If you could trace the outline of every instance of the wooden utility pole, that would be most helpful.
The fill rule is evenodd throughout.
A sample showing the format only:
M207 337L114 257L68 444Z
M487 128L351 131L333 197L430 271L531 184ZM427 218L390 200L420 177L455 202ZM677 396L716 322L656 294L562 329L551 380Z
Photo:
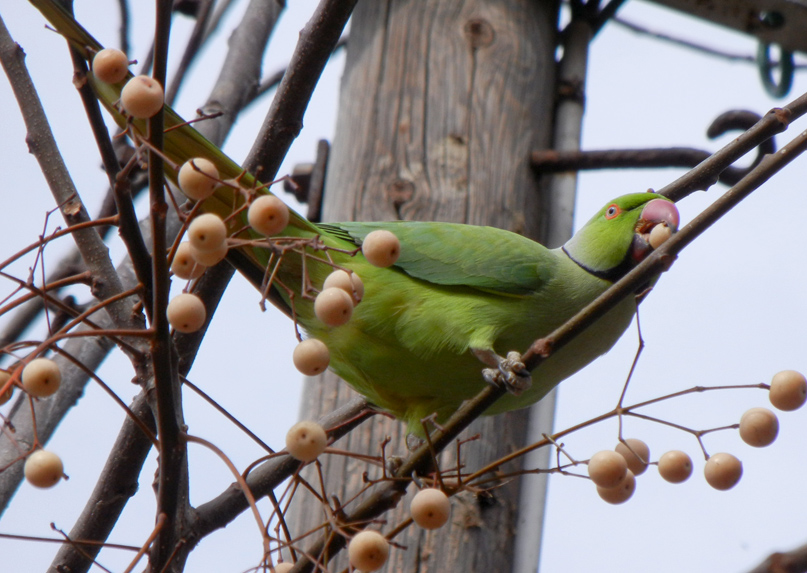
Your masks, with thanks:
M547 208L545 187L529 166L530 150L551 147L555 91L555 58L558 3L553 1L503 0L372 0L359 3L353 15L336 132L327 176L323 220L433 220L497 226L541 240L544 236ZM511 571L513 564L515 525L518 517L519 482L515 480L483 497L464 494L454 497L451 525L429 533L414 527L394 539L408 550L393 550L384 571ZM461 449L465 466L474 468L503 456L525 442L528 410L477 420L465 434L481 437ZM340 448L375 454L386 436L393 438L385 453L406 455L404 428L399 422L378 416L338 443ZM306 381L302 417L312 419L332 410L353 395L347 384L330 375ZM344 457L330 456L326 469L326 490L344 501L360 489L364 464ZM323 522L322 505L311 496L290 518L298 534ZM404 515L406 503L398 507L397 517Z

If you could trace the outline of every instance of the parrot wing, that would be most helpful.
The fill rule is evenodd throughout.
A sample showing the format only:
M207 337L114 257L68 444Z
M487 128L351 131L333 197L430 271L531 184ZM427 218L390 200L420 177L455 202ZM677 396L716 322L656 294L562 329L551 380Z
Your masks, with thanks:
M441 285L465 286L500 295L529 295L542 287L551 278L556 254L528 238L496 228L437 222L396 221L367 223L359 222L327 223L317 225L325 231L360 246L365 237L372 231L382 229L394 233L401 243L401 254L394 266L415 278Z

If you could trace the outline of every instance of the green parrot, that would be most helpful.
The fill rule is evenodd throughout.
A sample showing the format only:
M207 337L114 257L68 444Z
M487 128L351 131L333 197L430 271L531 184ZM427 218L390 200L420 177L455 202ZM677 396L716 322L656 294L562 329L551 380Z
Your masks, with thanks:
M487 382L505 383L512 391L497 401L486 413L494 414L530 405L543 397L549 390L610 349L632 322L637 302L629 296L575 340L553 354L530 377L516 353L563 324L652 252L649 235L660 224L675 233L680 219L673 203L660 195L644 193L626 195L609 202L563 247L551 250L523 236L495 228L433 222L313 223L291 211L288 226L277 236L267 239L248 228L245 205L256 194L269 194L255 180L166 106L164 110L167 133L164 152L174 166L165 168L168 179L176 181L178 167L190 159L202 157L214 162L222 180L235 180L238 184L222 185L199 208L228 219L232 234L230 260L310 337L323 341L330 350L330 368L375 405L407 423L410 431L422 435L422 419L435 414L439 422L452 414L463 401L476 395ZM335 267L354 272L364 284L365 293L345 325L327 326L314 315L314 297ZM30 0L89 62L101 46L60 6L51 0ZM370 265L359 248L367 235L378 229L390 231L400 240L400 256L391 267ZM145 133L145 122L124 117L115 104L126 81L108 85L88 74L99 99L119 124L137 134Z
M551 250L523 236L495 228L456 224L422 222L334 223L318 225L321 233L345 240L345 248L355 248L369 232L379 229L390 230L401 242L401 255L391 268L373 267L360 254L338 261L362 278L366 289L349 322L339 327L327 327L313 315L310 303L298 306L298 319L310 336L323 340L331 352L331 368L371 402L407 422L411 430L417 428L421 420L436 412L438 421L447 418L465 400L477 394L484 383L480 360L493 368L493 380L499 367L506 378L515 365L514 391L501 398L486 413L493 414L527 406L541 399L549 390L611 348L631 322L636 309L635 298L627 298L594 325L550 357L536 370L532 383L518 380L518 356L509 364L499 356L509 351L525 349L535 340L551 333L593 300L652 251L646 237L657 223L677 230L678 214L672 202L651 192L621 196L604 207L563 247ZM312 270L312 283L319 284L325 277Z

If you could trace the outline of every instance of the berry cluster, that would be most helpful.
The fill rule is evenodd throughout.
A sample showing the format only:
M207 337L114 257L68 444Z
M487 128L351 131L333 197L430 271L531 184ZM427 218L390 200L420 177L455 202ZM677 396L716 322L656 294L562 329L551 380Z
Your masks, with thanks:
M609 503L618 504L625 502L632 496L636 486L635 477L642 474L651 463L657 465L660 476L670 483L682 483L690 477L693 471L692 459L684 452L675 450L664 453L656 462L650 462L650 452L647 444L637 439L628 439L616 445L615 451L601 451L594 454L588 462L588 473L601 498ZM778 435L779 423L776 415L768 408L756 407L745 412L737 425L741 439L747 444L754 447L764 447L773 443ZM776 374L770 383L769 398L773 406L780 410L789 411L800 408L807 400L807 380L801 373L791 370L786 370ZM704 467L704 476L708 484L718 490L728 490L734 487L742 477L743 469L741 461L730 453L721 452L709 456Z

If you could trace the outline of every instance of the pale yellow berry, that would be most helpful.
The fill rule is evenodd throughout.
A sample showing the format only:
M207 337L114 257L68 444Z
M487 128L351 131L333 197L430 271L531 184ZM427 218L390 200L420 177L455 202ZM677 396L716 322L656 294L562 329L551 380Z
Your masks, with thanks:
M672 228L663 223L654 226L650 233L648 241L654 250L656 249L669 239L672 234Z
M214 191L218 184L219 173L214 163L206 158L194 158L184 163L181 167L178 173L178 184L182 192L188 197L196 201L202 201L208 198Z
M289 222L290 214L287 206L278 198L272 195L264 195L255 199L251 204L248 210L247 216L249 224L255 231L264 235L269 236L276 235L285 229Z
M725 453L719 453L711 456L706 463L704 470L704 475L707 483L714 488L723 491L733 488L739 481L743 473L742 462L731 454Z
M8 389L0 395L0 405L7 403L13 395L14 386L10 385ZM0 370L0 390L11 378L11 373L4 370Z
M331 287L340 288L352 296L355 305L361 301L364 295L364 286L359 276L354 272L349 273L343 270L339 269L330 273L323 283L323 290Z
M45 358L36 358L27 364L22 371L21 379L24 390L32 396L41 398L49 396L53 394L59 389L61 382L61 373L57 364L52 360Z
M27 481L34 486L40 488L50 488L57 484L63 476L63 465L59 456L52 452L44 450L37 450L29 455L26 460L24 466L24 474Z
M317 295L314 304L314 310L318 319L328 326L339 326L347 322L351 318L354 306L352 297L346 292L340 288L331 287L324 290Z
M142 75L131 78L122 89L121 94L120 102L125 112L136 118L143 119L149 118L157 114L162 109L164 101L164 95L162 86L154 79L149 76Z
M756 407L748 410L742 415L739 426L739 431L741 439L746 443L754 447L764 447L773 443L778 435L779 427L778 419L774 413L766 408Z
M128 73L129 61L125 53L119 50L110 48L105 48L100 51L93 57L92 66L92 71L96 78L104 83L111 84L117 83L125 79Z
M179 278L185 280L192 280L197 278L204 273L206 267L198 263L193 257L191 251L191 246L189 242L182 242L178 247L171 265L171 269L174 275Z
M364 256L369 263L377 267L388 267L394 264L397 260L400 254L401 247L400 242L396 236L391 232L386 230L375 230L368 234L363 241L361 249Z
M207 268L193 258L193 249L188 241L183 241L178 246L171 264L171 270L176 277L185 280L192 280L201 276Z
M354 536L350 541L348 547L348 552L350 564L357 569L363 572L371 572L379 569L386 563L389 553L389 542L378 532L365 530Z
M785 370L778 373L772 378L769 394L769 399L773 406L780 410L787 411L792 411L797 409L804 405L807 400L807 380L804 375L799 372L792 370Z
M219 249L208 251L201 251L197 249L192 245L190 245L190 252L193 259L198 263L206 267L210 267L214 266L223 260L227 255L228 251L228 247L226 243L223 243Z
M273 568L270 568L270 573L288 573L293 567L293 563L289 562L284 562L276 564Z
M292 357L295 367L303 374L307 376L314 376L319 374L327 369L330 359L330 354L328 348L325 343L320 340L311 338L301 342L295 347Z
M310 462L316 459L319 455L323 453L327 445L327 435L323 427L317 423L312 421L303 421L294 425L287 434L286 439L286 446L287 450L292 457L303 462Z
M166 311L168 320L172 327L180 332L187 333L197 332L204 325L206 317L206 312L204 304L198 296L188 293L182 293L171 300L168 305Z
M198 251L205 252L217 252L226 244L227 234L227 229L225 224L219 216L211 213L207 213L197 216L193 219L188 227L187 236L192 247Z
M619 486L625 478L628 468L627 463L624 457L616 452L607 450L595 453L588 462L588 473L595 485L605 488L613 488Z
M671 450L662 455L658 462L658 470L662 478L671 483L681 483L687 480L691 476L693 469L691 458L684 452L677 450Z
M607 488L597 486L597 494L606 502L614 505L621 504L630 499L635 491L636 485L635 477L632 471L628 470L624 479L617 487Z
M413 498L410 504L410 513L416 524L425 529L436 529L441 527L447 523L450 517L451 511L451 506L450 501L447 495L439 489L432 488L428 488L419 491Z
M650 453L649 448L646 443L638 439L630 438L625 440L627 444L620 442L615 446L615 451L624 457L628 465L628 469L636 476L643 474L647 468L647 464L650 459Z

